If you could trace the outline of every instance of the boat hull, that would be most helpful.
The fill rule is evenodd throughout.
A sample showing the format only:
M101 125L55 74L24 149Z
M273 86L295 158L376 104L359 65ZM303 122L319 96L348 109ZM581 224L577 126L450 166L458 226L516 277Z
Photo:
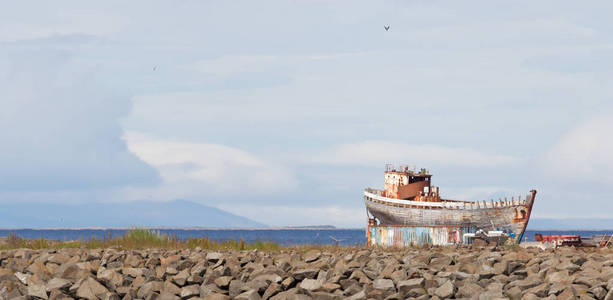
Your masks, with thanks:
M364 192L364 199L368 213L378 221L377 225L369 225L368 234L370 244L382 244L403 245L409 243L423 244L427 243L436 244L463 243L468 242L462 237L466 233L474 233L479 229L487 231L493 230L502 231L509 235L511 240L518 243L522 238L529 219L536 192L534 191L524 199L514 199L510 201L470 202L451 201L435 202L422 202L402 200L383 197L379 191L369 189Z

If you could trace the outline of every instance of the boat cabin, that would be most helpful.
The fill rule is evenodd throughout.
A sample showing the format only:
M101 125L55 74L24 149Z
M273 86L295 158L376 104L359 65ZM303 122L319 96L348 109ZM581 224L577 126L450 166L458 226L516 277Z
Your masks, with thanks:
M423 201L433 201L423 198L434 195L438 196L438 187L431 187L431 179L432 175L428 173L428 170L422 168L419 172L411 170L406 166L403 166L397 169L387 164L385 172L385 185L384 196L389 198L410 200Z

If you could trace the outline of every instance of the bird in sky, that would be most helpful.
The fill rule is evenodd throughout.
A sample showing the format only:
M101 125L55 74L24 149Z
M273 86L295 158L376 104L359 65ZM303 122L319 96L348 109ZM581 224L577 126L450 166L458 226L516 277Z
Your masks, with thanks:
M334 241L336 245L340 244L338 243L345 240L343 239L338 239L330 235L329 237Z
M388 26L384 26L384 27L387 32L390 28L390 25L386 25Z
M154 72L157 68L157 66L154 66L153 69Z

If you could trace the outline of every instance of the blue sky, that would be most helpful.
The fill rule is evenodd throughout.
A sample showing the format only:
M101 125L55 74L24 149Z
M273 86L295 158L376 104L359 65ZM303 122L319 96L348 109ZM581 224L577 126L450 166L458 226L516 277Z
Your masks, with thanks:
M516 1L512 3L419 1L108 1L96 4L73 1L41 2L20 1L6 5L0 13L0 141L0 202L49 202L62 203L190 200L224 209L269 225L329 224L356 227L366 222L361 192L365 186L382 187L385 162L429 168L444 197L479 200L492 197L525 195L532 187L539 191L533 217L613 218L613 203L609 200L613 187L613 142L610 137L613 126L613 22L609 16L613 3L599 0L589 6L570 1Z

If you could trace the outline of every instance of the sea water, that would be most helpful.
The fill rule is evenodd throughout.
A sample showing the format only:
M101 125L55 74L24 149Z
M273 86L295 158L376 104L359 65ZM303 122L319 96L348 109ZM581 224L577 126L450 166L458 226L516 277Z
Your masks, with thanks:
M336 244L345 246L354 245L362 245L366 243L365 229L244 229L154 229L162 234L175 235L180 239L197 238L208 238L215 241L225 241L231 239L237 241L242 239L247 243L259 241L268 241L277 243L284 246L312 244L323 245L332 245ZM0 236L6 236L10 233L14 233L23 238L35 239L40 238L65 241L74 240L87 240L93 237L101 239L110 235L116 237L121 236L130 229L0 229ZM544 235L557 234L567 234L580 235L584 237L590 237L596 234L611 234L613 231L577 231L527 230L524 236L524 241L534 241L534 234L539 233Z

